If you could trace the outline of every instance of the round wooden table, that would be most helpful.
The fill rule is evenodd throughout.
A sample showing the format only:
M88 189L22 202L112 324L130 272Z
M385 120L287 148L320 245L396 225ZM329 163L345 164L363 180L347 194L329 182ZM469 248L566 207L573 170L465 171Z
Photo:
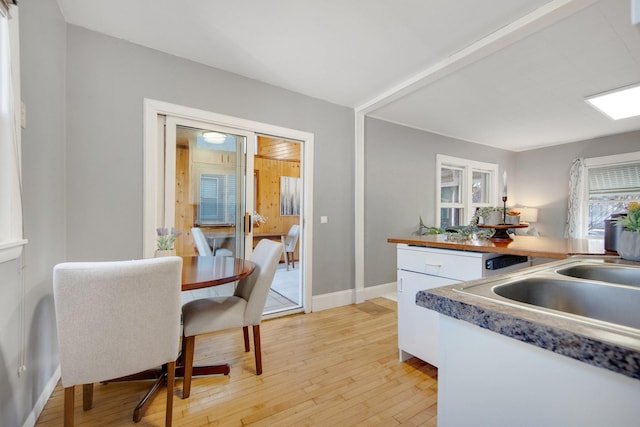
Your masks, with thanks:
M255 268L255 264L250 261L238 258L214 256L187 256L183 258L182 277L182 291L188 291L221 285L239 280L252 274Z

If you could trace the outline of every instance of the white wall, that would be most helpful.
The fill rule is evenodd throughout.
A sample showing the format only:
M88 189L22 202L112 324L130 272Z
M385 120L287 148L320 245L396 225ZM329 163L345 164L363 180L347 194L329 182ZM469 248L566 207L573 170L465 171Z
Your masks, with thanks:
M64 80L66 48L66 27L55 1L20 2L21 96L27 107L27 127L22 130L24 214L25 237L30 241L25 250L25 286L24 313L20 304L22 297L20 263L15 261L0 264L0 425L9 427L22 426L41 396L57 366L57 349L51 280L53 265L64 259L64 158L65 154L64 135ZM21 362L21 350L24 350L26 370L20 377L17 373ZM24 321L24 334L20 333Z

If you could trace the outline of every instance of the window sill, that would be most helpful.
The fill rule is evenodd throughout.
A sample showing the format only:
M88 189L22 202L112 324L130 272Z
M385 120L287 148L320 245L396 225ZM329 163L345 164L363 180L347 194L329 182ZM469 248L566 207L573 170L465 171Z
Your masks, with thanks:
M28 240L24 239L23 240L1 243L0 244L0 264L11 260L17 259L22 253L23 246L27 244Z

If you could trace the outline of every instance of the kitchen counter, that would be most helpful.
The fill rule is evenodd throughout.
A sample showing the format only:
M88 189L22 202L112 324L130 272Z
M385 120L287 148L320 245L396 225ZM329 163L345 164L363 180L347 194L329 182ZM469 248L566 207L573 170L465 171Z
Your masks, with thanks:
M455 291L454 285L418 292L416 296L416 304L453 318L458 319L516 340L527 343L582 362L636 379L640 379L640 340L636 335L597 326L567 318L524 309L515 306L498 303L488 299ZM612 258L610 262L634 264L631 262ZM469 284L490 280L485 278L466 283ZM548 267L533 267L525 271L539 269Z
M389 238L388 243L402 243L411 245L456 250L494 253L558 259L563 259L573 255L605 255L603 240L587 239L572 239L526 236L513 236L513 242L494 242L490 240L470 240L462 242L455 242L447 241L446 235L426 235L398 238Z

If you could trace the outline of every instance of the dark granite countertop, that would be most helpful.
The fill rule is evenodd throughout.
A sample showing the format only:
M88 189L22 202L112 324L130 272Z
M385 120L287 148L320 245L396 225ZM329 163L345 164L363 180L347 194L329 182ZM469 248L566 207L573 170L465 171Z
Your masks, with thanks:
M593 325L589 323L561 316L555 316L493 301L489 299L464 293L454 290L459 284L417 292L416 304L448 316L465 321L480 327L588 364L622 374L640 380L640 340L637 334L627 333L610 328ZM485 281L494 281L495 277L468 282L476 284Z

